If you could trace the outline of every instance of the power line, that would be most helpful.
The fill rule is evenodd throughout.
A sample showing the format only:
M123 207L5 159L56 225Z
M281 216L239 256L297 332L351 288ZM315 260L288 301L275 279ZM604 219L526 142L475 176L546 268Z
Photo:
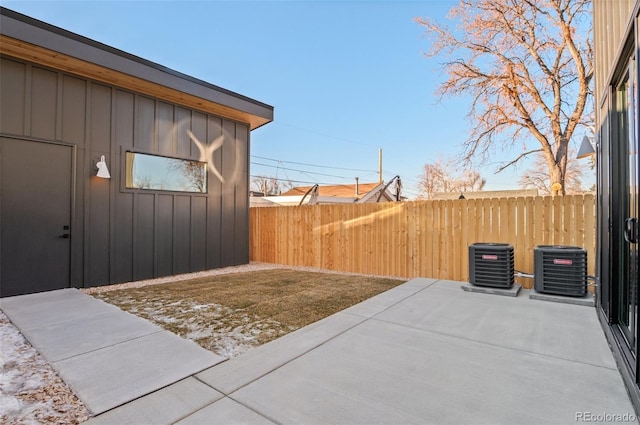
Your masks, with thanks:
M278 181L287 182L298 183L309 184L332 185L335 183L330 183L313 181L309 181L295 180L285 179L269 176L254 175L250 175L251 178L264 179L274 180Z
M254 158L273 161L281 163L285 163L299 165L315 167L320 168L324 168L342 170L351 171L366 172L370 172L374 173L377 171L371 170L359 169L349 168L337 167L321 165L304 163L297 162L291 161L287 161L270 158L260 156L250 155Z
M385 170L383 170L383 174L386 175L393 176L397 175L401 175L403 181L414 182L412 183L417 183L420 181L416 179L420 177L402 177L402 174Z
M391 176L400 175L401 178L403 182L406 182L417 185L420 183L419 180L418 180L411 178L403 177L401 173L396 173L387 171L383 171L383 175Z
M322 182L314 181L308 181L287 179L269 176L255 175L250 175L251 178L258 179L264 179L273 180L286 183L296 183L307 184L314 185L312 184L327 185L335 185L335 183ZM403 187L402 190L403 193L410 196L417 197L419 193L410 189L407 189Z
M351 171L364 172L368 174L368 175L377 174L377 171L370 170L341 167L313 164L291 161L280 160L256 155L251 155L252 158L260 159L281 163L300 165L319 168ZM261 166L297 172L308 175L314 175L326 177L331 177L351 181L354 177L349 177L323 173L314 172L310 171L293 168L283 167L279 165L274 165L257 162L251 162L252 165ZM322 183L315 181L292 180L287 177L287 179L281 179L277 177L255 176L251 177L275 179L277 181L286 181L298 183L331 185L337 183ZM409 195L417 196L418 192L405 186L402 190ZM403 178L402 180L417 185L418 183L416 180ZM394 176L400 174L384 171L384 174Z
M306 174L311 174L329 177L332 177L344 179L350 179L350 177L340 176L328 174L313 172L302 170L289 168L273 165L265 164L261 163L251 162L252 165L264 166L279 169L300 172Z

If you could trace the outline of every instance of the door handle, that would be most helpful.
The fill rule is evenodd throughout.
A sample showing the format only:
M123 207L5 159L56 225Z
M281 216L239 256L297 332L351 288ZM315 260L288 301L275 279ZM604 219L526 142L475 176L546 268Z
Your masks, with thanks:
M66 232L58 236L59 238L68 239L70 238L70 234L69 232L70 226L68 225L63 225L63 231L65 231Z
M633 217L625 219L624 239L629 243L638 243L637 228L637 218Z

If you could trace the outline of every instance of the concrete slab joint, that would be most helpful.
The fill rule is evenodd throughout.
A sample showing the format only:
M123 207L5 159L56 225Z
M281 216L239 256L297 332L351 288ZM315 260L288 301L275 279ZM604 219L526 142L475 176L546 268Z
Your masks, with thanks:
M594 311L583 306L533 300L528 296L512 297L494 296L463 290L464 282L417 279L227 361L175 335L149 328L149 324L76 291L18 297L1 301L0 306L20 329L39 342L43 355L55 356L54 365L95 415L88 425L139 423L170 424L250 423L255 424L290 423L501 423L508 424L575 423L578 412L604 412L617 415L634 413L615 362ZM90 327L79 324L97 313L94 325L108 329L107 319L114 321L114 335L104 332L109 344L98 347L89 335ZM68 325L78 330L73 343L82 349L78 352L56 346L56 339L46 332L59 333ZM461 408L460 399L476 401ZM537 403L526 403L533 393ZM37 314L33 308L46 310L46 314ZM66 312L76 306L77 315Z

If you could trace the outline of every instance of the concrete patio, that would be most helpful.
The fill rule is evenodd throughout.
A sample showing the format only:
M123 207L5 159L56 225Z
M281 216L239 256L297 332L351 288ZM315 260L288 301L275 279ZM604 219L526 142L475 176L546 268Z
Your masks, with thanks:
M30 342L47 358L96 416L87 424L211 424L215 423L350 424L547 424L590 422L600 418L609 423L628 423L636 417L593 307L529 299L528 291L522 290L517 298L462 291L460 282L418 278L228 361L133 316L75 290L67 290L1 299L0 306Z

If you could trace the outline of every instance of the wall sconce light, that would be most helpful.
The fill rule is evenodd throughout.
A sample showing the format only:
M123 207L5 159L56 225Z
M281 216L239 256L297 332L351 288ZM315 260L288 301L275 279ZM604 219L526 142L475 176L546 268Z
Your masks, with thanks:
M590 138L589 137L585 135L582 140L579 150L576 157L578 159L580 159L592 156L596 153Z
M105 161L105 157L106 156L102 155L100 161L95 165L98 169L97 173L97 177L109 179L111 178L107 165Z

